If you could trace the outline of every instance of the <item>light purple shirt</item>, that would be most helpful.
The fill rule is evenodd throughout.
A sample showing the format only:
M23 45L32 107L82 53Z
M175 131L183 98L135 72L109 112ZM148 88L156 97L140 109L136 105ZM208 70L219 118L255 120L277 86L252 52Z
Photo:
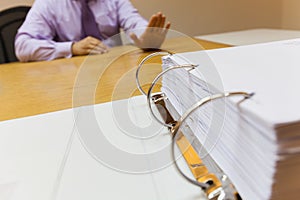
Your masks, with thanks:
M58 58L67 58L72 57L71 48L73 42L83 39L83 35L81 25L81 4L79 0L35 0L31 10L29 12L25 21L18 31L15 42L16 55L21 62L44 60L52 60ZM109 47L120 45L121 41L119 36L113 36L119 33L121 28L126 32L132 32L138 29L146 27L148 22L140 16L137 10L132 5L129 0L90 0L89 5L94 15L104 42Z

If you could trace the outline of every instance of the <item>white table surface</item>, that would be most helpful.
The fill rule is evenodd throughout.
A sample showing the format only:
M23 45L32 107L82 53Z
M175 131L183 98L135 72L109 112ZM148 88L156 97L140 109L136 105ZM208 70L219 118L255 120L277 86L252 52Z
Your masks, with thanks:
M197 38L209 41L227 44L235 46L254 44L261 43L276 41L300 38L300 31L294 30L272 29L251 29L247 30L243 30L239 31L229 32L214 34L196 36L196 39Z

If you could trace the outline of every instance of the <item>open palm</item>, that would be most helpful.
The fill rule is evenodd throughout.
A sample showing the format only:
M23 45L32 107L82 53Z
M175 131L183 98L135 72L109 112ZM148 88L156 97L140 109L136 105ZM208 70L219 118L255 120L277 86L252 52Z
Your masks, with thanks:
M144 49L158 49L164 41L167 33L171 25L170 22L166 23L166 18L163 14L159 12L151 17L149 21L149 23L146 29L143 34L139 37L136 36L136 34L132 33L130 35L131 38L134 42L137 47Z

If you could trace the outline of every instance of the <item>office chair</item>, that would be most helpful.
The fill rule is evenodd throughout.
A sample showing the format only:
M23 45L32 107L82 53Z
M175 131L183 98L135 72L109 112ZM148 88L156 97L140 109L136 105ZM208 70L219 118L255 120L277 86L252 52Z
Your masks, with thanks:
M14 44L16 34L18 29L22 24L25 19L27 14L30 9L30 7L26 6L20 6L18 7L14 7L4 10L0 12L0 64L3 63L13 62L19 60L16 58Z

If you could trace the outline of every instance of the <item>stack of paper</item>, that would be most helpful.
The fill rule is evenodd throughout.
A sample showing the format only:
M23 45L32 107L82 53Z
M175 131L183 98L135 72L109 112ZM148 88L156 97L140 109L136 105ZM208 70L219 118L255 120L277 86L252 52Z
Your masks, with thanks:
M177 112L181 115L190 107L198 101L207 96L218 93L241 91L256 93L249 99L245 100L241 97L227 98L213 101L198 109L186 122L194 132L197 139L224 172L228 175L243 199L249 200L286 199L298 199L300 195L298 192L300 188L300 99L300 39L230 48L177 54L163 58L163 68L179 65L190 64L200 65L195 69L189 71L185 69L175 69L165 74L162 89ZM202 149L197 149L200 154Z

